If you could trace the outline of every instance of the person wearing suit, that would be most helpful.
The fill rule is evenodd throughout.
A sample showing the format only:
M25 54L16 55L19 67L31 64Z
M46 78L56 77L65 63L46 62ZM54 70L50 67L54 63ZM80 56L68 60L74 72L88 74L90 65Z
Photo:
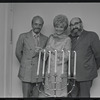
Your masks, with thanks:
M89 31L84 30L83 27L83 23L81 19L82 18L76 17L75 17L71 19L70 24L70 28L71 34L68 36L71 38L72 44L71 51L76 51L77 55L76 64L76 84L77 88L74 89L71 94L72 97L90 97L90 90L92 85L93 79L97 77L97 71L100 67L100 41L98 36L95 32ZM73 73L73 64L72 62L71 65L71 73ZM71 61L73 62L73 54L72 52Z
M34 97L38 97L39 95L39 91L37 90L36 83L38 83L41 87L42 77L42 60L41 58L40 64L39 77L38 81L36 80L37 74L38 59L39 55L39 51L44 48L45 48L47 40L49 40L47 39L49 38L44 35L40 33L41 30L43 26L44 22L42 17L40 16L34 16L32 20L31 26L32 24L32 30L31 30L28 32L20 34L16 45L16 52L15 50L16 56L20 64L20 66L18 76L21 81L22 81L22 85L23 97L29 97L33 96Z

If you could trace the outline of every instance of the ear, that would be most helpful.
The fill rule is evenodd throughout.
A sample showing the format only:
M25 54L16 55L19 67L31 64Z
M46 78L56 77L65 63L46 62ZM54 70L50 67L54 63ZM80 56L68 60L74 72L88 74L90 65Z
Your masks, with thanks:
M81 27L83 30L83 23L81 23Z

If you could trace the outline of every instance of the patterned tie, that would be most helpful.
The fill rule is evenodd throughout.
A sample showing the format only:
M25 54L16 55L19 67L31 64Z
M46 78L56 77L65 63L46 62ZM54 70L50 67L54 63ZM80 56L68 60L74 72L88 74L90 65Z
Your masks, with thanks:
M79 35L75 36L72 36L72 42L75 43L77 39L79 36Z
M39 39L39 35L35 35L34 37L35 37L36 46L39 47L40 45Z

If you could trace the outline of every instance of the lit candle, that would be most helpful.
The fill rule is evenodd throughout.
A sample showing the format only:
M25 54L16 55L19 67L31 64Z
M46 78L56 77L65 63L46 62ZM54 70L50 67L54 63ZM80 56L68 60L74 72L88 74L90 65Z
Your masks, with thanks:
M62 50L62 75L64 72L64 50Z
M48 74L50 74L50 68L51 56L51 51L49 51L49 55L48 66Z
M37 73L37 77L39 74L40 64L41 54L41 50L39 53L38 64Z
M68 49L68 59L69 57L68 62L68 75L70 78L70 51Z
M57 66L57 50L55 50L55 73L57 72L57 68L56 70Z
M46 50L44 48L44 53L43 62L43 66L42 75L44 76L45 64L45 60L46 54Z
M74 78L76 75L76 51L74 51Z

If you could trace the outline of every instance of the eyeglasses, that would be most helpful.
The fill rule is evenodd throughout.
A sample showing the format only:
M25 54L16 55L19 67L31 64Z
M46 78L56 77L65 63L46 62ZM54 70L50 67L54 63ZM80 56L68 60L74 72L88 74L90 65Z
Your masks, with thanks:
M75 22L74 24L70 24L70 26L74 26L80 24L82 22Z

